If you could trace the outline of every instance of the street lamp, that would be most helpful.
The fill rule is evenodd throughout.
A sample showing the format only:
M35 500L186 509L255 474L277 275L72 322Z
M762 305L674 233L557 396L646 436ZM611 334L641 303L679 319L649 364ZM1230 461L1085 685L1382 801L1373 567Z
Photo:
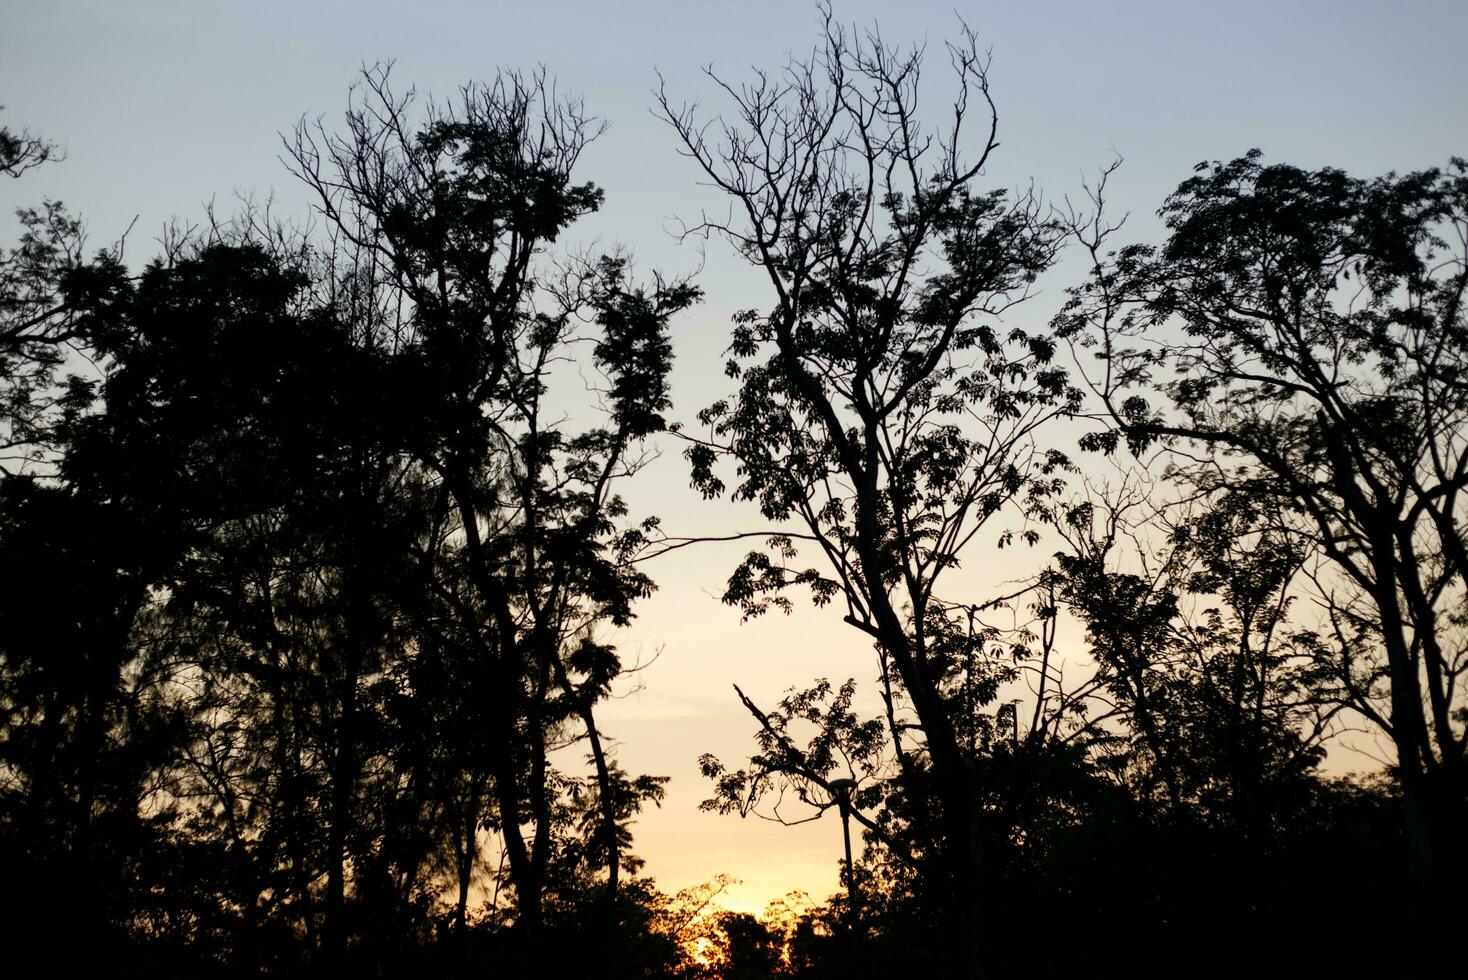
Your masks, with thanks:
M845 861L846 883L848 895L848 918L854 918L855 908L855 886L849 823L852 793L856 787L856 782L849 778L839 778L828 782L828 788L838 805L842 821L845 852Z

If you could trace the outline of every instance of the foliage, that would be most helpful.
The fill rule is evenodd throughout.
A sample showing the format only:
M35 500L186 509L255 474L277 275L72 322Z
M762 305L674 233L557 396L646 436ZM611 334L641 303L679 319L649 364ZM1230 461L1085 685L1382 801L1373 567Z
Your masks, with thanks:
M1330 167L1313 171L1266 162L1254 151L1229 163L1205 163L1168 198L1161 211L1170 233L1165 246L1136 245L1103 254L1104 227L1077 231L1096 263L1091 278L1076 290L1057 327L1099 358L1096 387L1115 426L1088 438L1094 448L1164 449L1179 460L1178 473L1202 495L1239 493L1325 562L1313 590L1329 612L1335 640L1324 648L1352 708L1393 740L1404 799L1416 906L1437 905L1463 858L1455 834L1468 804L1462 623L1468 576L1462 529L1466 477L1463 296L1468 286L1468 164L1455 158L1446 168L1362 180Z

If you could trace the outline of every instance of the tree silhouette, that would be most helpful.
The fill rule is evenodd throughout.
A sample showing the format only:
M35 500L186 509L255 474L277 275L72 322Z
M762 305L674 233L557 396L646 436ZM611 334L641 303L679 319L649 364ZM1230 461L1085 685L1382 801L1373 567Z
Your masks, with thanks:
M44 941L59 931L41 910L63 906L73 888L94 896L77 919L103 950L117 949L141 896L116 854L136 854L141 862L155 848L159 827L139 810L151 767L158 763L172 720L137 695L144 681L129 673L131 624L147 600L146 585L158 555L137 515L109 500L95 486L58 476L56 463L93 396L93 382L61 373L73 348L103 357L106 330L87 310L108 305L128 288L114 252L85 260L80 223L55 202L18 210L21 228L18 245L0 255L0 552L5 570L0 637L0 847L13 874L0 915L7 936ZM0 170L14 178L58 155L55 146L37 137L0 128Z
M43 472L54 459L55 424L86 409L95 379L60 372L72 350L90 350L99 324L89 320L81 311L105 302L125 287L119 247L100 252L88 261L82 224L57 201L46 201L38 206L17 209L20 231L17 245L0 253L0 473ZM35 167L59 158L57 147L41 138L0 127L0 172L15 179Z
M419 123L411 122L415 95L395 96L385 67L364 74L364 96L348 113L344 137L299 126L289 146L298 174L317 192L320 208L343 239L380 270L387 305L400 312L408 338L398 382L415 397L405 410L429 422L402 447L435 497L426 546L418 554L421 587L416 622L438 643L486 666L484 748L496 807L491 823L503 842L516 901L515 919L532 957L541 938L542 904L555 860L556 774L549 763L552 750L565 739L586 739L597 775L608 908L614 909L629 787L648 800L651 788L619 776L595 723L594 708L622 667L614 650L594 637L598 624L624 625L653 583L630 564L652 526L619 528L626 509L615 487L641 467L643 440L664 427L671 348L666 337L668 319L698 298L691 285L658 279L649 287L631 285L623 258L569 258L557 269L535 260L574 220L600 207L601 190L571 181L571 169L599 128L578 103L556 101L544 76L502 75L489 85L464 87L455 105L426 104ZM570 432L547 405L553 372L590 321L597 329L591 360L603 379L601 426Z
M1464 730L1458 619L1468 570L1461 527L1464 471L1463 304L1468 268L1460 247L1468 224L1468 181L1462 161L1442 169L1362 181L1330 168L1314 171L1263 163L1258 151L1228 163L1205 164L1169 198L1161 212L1171 233L1165 248L1134 246L1103 256L1100 235L1087 239L1097 266L1060 323L1102 356L1096 385L1117 428L1092 438L1099 448L1162 446L1182 453L1195 446L1202 459L1186 466L1190 479L1206 493L1238 485L1266 501L1337 570L1318 587L1335 614L1337 674L1355 708L1389 735L1396 747L1407 825L1408 863L1421 915L1444 912L1444 882L1457 875L1468 731ZM1147 400L1155 390L1171 404L1165 412Z
M971 31L949 47L957 89L950 118L928 131L915 114L922 52L891 49L876 33L849 36L827 12L824 42L811 57L739 88L715 78L732 103L734 117L709 129L663 94L659 105L689 155L733 204L731 222L700 227L724 236L769 279L770 306L740 314L733 329L728 373L739 382L738 393L699 414L710 435L688 451L696 486L708 497L726 492L717 464L736 458L741 475L732 495L758 504L766 519L795 522L802 533L771 538L771 554L752 552L730 579L724 598L750 615L788 606L787 589L807 585L817 604L844 604L845 620L879 648L886 678L915 711L918 727L905 737L894 722L890 735L907 779L929 766L941 829L933 828L947 879L943 898L958 976L980 972L984 861L975 761L960 735L942 636L962 627L964 612L938 591L939 581L998 513L1023 510L1053 491L1066 458L1036 445L1035 430L1074 407L1078 395L1052 361L1053 339L1000 325L1000 314L1022 300L1037 275L1050 264L1061 239L1033 198L978 191L976 184L998 141L983 56ZM820 554L821 567L791 568L802 548Z
M609 948L647 894L641 884L622 900L618 877L638 867L627 826L642 805L662 799L662 779L625 774L605 744L592 713L623 667L597 627L625 623L652 582L629 564L652 526L623 528L618 483L642 464L642 443L666 424L669 318L698 296L686 283L632 284L624 258L579 259L545 270L528 259L601 194L565 179L578 148L554 160L528 141L545 82L506 79L481 89L463 119L431 111L419 131L400 130L407 171L431 157L445 172L381 212L394 238L368 241L345 221L317 240L253 213L166 241L167 255L130 280L114 255L97 260L109 288L67 292L39 326L60 331L16 346L12 389L30 398L52 379L57 345L83 341L106 375L102 386L75 384L65 411L26 432L55 465L51 476L7 478L6 552L35 571L25 585L47 596L5 608L13 623L5 646L7 850L37 883L58 860L96 871L97 924L176 959L280 972L304 949L324 968L400 962L430 940L435 906L450 880L461 967L468 968L470 885L486 879L484 829L507 843L520 969L544 955L541 908L550 890L601 896L591 907L555 896L555 906ZM575 432L550 408L552 373L585 338L605 388L595 393L605 422ZM73 253L48 253L22 271L57 294L87 271ZM585 741L595 774L591 783L552 768L551 752ZM44 618L63 601L79 627L58 659ZM61 528L109 527L97 543L62 544ZM57 577L102 582L77 606ZM36 320L27 278L8 307ZM94 812L105 812L116 832L95 844Z

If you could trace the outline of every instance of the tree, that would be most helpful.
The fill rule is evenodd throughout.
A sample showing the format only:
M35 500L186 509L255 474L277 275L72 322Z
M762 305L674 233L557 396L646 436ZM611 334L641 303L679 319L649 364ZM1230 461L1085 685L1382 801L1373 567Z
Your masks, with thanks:
M139 693L148 681L129 672L131 623L146 600L147 577L156 565L157 551L136 516L88 486L57 473L57 462L75 423L92 405L94 382L61 373L74 351L104 360L106 331L86 310L108 305L129 289L115 250L86 261L80 223L56 201L17 211L22 228L18 244L0 254L0 556L4 569L0 645L0 847L14 872L1 918L12 941L38 942L56 934L55 924L42 913L79 889L94 897L77 919L104 949L116 949L141 895L127 867L114 856L133 853L143 863L159 842L159 825L139 812L148 774L158 761L173 721ZM59 155L57 147L40 137L0 127L0 171L13 179Z
M324 237L280 227L265 209L167 235L164 256L131 278L116 251L83 262L80 226L56 205L26 217L30 230L4 264L0 343L9 443L26 471L4 477L0 551L30 575L11 586L0 663L0 837L23 881L40 884L49 866L96 896L89 930L199 970L226 964L272 972L307 959L329 969L421 961L445 904L462 970L480 948L468 910L475 876L508 897L520 968L553 951L543 940L546 910L593 943L551 958L561 965L623 945L616 928L646 935L650 886L618 887L641 863L630 851L630 821L662 796L663 779L624 773L596 725L594 711L624 667L602 629L625 624L653 583L631 564L656 522L627 527L619 482L643 464L645 440L666 425L669 319L698 296L684 281L635 284L622 256L540 258L569 222L600 204L598 188L570 183L569 168L596 127L575 104L555 102L541 76L466 87L462 103L414 114L388 90L386 71L369 72L343 138L298 131L296 160L330 218ZM585 366L602 379L586 426L574 429L552 384L585 342ZM46 145L5 132L6 172L18 173L49 155ZM555 770L552 755L582 743L590 751L591 780ZM487 829L504 841L511 887L502 891L485 857ZM98 382L59 377L72 348L95 362Z
M808 585L817 604L839 602L846 622L875 644L893 686L916 713L915 733L893 721L889 734L907 780L929 768L941 829L933 827L947 881L934 888L949 918L956 975L980 972L985 863L975 756L957 728L961 690L941 636L964 632L967 606L943 597L937 586L1000 512L1024 510L1053 492L1067 460L1035 443L1038 429L1074 408L1078 396L1053 360L1053 339L999 324L1054 256L1061 240L1034 198L975 187L998 141L983 55L971 30L948 47L957 87L950 117L940 129L925 130L916 113L922 51L899 52L874 33L848 36L826 10L824 43L808 58L739 88L713 75L735 113L711 127L661 94L661 110L695 163L732 204L731 219L696 229L722 235L769 280L770 306L737 315L727 373L739 383L738 394L700 413L709 435L688 449L695 485L708 497L725 493L719 462L738 462L734 498L758 503L764 517L801 528L770 539L772 554L754 552L734 572L724 598L750 615L788 606L787 590ZM791 567L803 548L820 554L821 567Z
M1279 824L1304 795L1343 702L1326 663L1325 638L1291 622L1308 553L1297 536L1283 534L1254 498L1240 493L1221 495L1204 513L1188 507L1138 523L1132 512L1151 502L1135 491L1103 504L1089 499L1069 509L1061 528L1071 549L1057 556L1060 599L1082 620L1110 710L1087 720L1100 768L1130 783L1128 792L1167 824L1205 823L1231 839L1240 873L1270 850ZM1166 532L1164 543L1150 546L1143 539Z
M58 376L73 351L91 351L98 324L79 312L114 298L125 287L120 244L87 260L83 224L57 201L47 201L36 207L19 208L16 213L22 228L17 245L0 253L0 473L43 471L54 461L53 428L60 419L84 411L91 401L94 383L76 375ZM40 137L0 127L0 173L16 179L36 166L61 158L56 146Z
M0 173L16 179L30 169L60 156L58 148L55 144L28 131L15 132L6 127L0 126Z
M407 549L403 498L392 491L400 474L384 434L378 350L339 309L314 302L307 269L254 241L180 243L169 260L152 263L118 301L86 314L105 324L107 376L99 407L69 425L59 475L146 530L141 598L124 649L128 671L149 679L148 693L185 724L167 759L155 761L153 790L139 805L179 829L195 852L217 855L220 874L199 888L238 913L246 933L285 923L311 940L343 934L346 863L358 862L390 834L374 816L394 809L369 798L385 786L380 702L393 659L401 661L404 638L386 591L401 575L392 558ZM178 938L209 948L270 955L232 932L229 916L215 913ZM312 884L323 875L327 882L324 904Z
M413 395L401 409L422 423L401 448L434 500L417 558L417 599L408 609L425 639L481 666L485 760L494 806L488 822L503 843L526 958L536 957L557 846L557 787L568 785L549 764L553 750L584 739L596 772L602 827L593 850L604 861L606 909L615 910L630 787L636 804L656 798L655 785L620 775L595 723L594 707L623 668L613 647L597 638L598 627L625 625L653 582L630 564L655 522L628 529L617 485L641 466L645 439L666 427L669 319L698 298L689 284L657 278L649 287L631 284L623 257L568 257L556 267L540 257L575 220L599 208L603 193L593 185L572 183L572 167L599 128L577 102L556 100L544 75L502 75L488 85L466 85L456 103L416 105L414 93L396 96L382 67L367 71L341 137L302 124L287 146L297 172L314 191L328 223L365 265L381 270L383 305L397 314L406 338L396 382ZM591 365L601 376L597 424L577 433L548 405L554 374L594 323Z
M143 897L123 855L142 864L155 845L159 828L142 809L150 773L165 757L173 720L142 694L148 682L132 673L131 626L144 601L150 541L131 515L85 488L50 486L28 477L9 477L0 482L0 545L5 601L0 606L0 849L10 870L1 918L8 942L28 949L62 937L54 912L81 890L90 898L67 922L94 939L97 951L119 949L128 924ZM59 962L74 962L74 953L57 946Z
M1133 246L1105 254L1101 226L1080 232L1095 260L1094 273L1057 324L1099 360L1094 385L1115 428L1091 437L1092 446L1110 451L1124 439L1135 452L1158 446L1174 454L1188 480L1206 494L1246 487L1329 559L1336 573L1319 584L1320 599L1335 612L1337 675L1355 708L1392 737L1405 810L1412 907L1429 918L1446 914L1462 857L1461 834L1468 795L1468 721L1462 627L1468 558L1462 530L1468 463L1463 295L1468 283L1468 165L1457 159L1446 169L1364 180L1330 168L1313 171L1263 161L1256 150L1229 163L1201 164L1161 208L1171 236L1164 247ZM1162 394L1166 409L1148 399Z
M56 403L56 375L67 354L66 344L74 335L56 311L65 304L59 294L66 271L80 261L80 226L53 201L38 209L22 209L18 213L23 229L21 242L0 260L0 356L5 382L0 394L3 399L3 447L6 472L18 472L45 459ZM72 391L72 403L87 396L84 391Z

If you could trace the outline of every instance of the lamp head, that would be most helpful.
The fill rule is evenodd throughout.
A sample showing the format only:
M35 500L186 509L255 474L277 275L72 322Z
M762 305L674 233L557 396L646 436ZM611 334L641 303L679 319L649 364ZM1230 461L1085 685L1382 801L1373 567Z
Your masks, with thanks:
M848 778L839 778L829 782L828 787L837 802L843 809L850 806L852 793L856 787L856 782Z

